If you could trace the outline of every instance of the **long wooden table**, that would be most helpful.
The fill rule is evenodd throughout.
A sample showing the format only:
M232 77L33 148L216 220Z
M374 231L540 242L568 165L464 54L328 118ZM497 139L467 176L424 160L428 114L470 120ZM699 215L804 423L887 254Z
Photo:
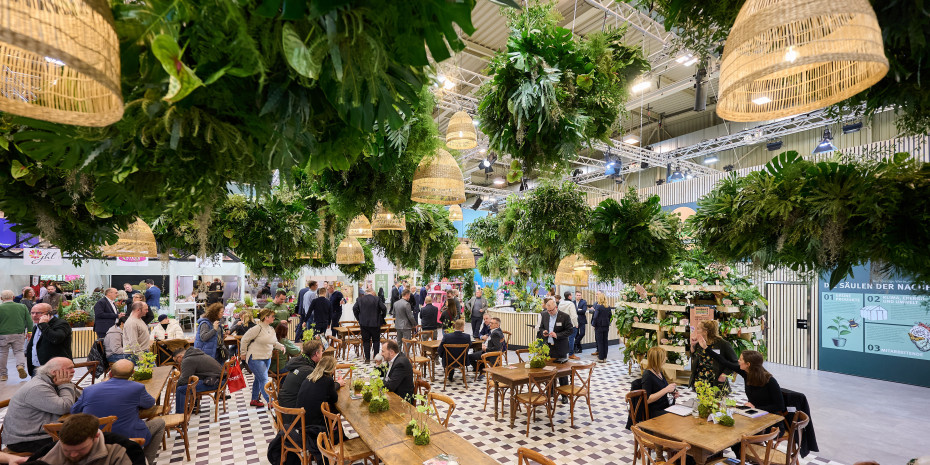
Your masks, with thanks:
M417 464L441 454L455 455L460 463L496 464L496 461L473 445L451 432L432 417L427 418L431 441L429 445L423 446L415 445L413 437L405 435L405 429L411 418L412 406L393 393L387 393L390 407L389 411L371 414L368 410L368 404L359 399L350 399L350 386L340 388L337 407L340 412L369 447L385 464L395 464L400 465Z
M693 457L697 465L704 465L710 457L740 442L742 434L752 435L783 421L783 417L771 413L757 418L750 418L734 413L734 426L730 427L714 424L704 419L691 416L681 416L669 413L637 423L639 427L656 435L687 443L692 446L688 453Z
M152 378L138 382L144 385L147 392L150 395L156 400L156 406L140 411L140 418L144 419L153 417L161 413L154 410L162 408L157 404L173 369L174 371L174 366L158 366L153 368L152 373Z
M516 363L492 368L485 370L491 381L496 381L508 387L511 393L510 406L510 427L514 426L516 414L516 404L514 400L516 393L515 387L521 385L529 383L529 375L531 372L536 373L544 371L544 368L528 368L522 363ZM560 363L550 362L546 365L555 367L556 379L565 376L571 376L571 367L585 363L572 362ZM495 416L495 421L498 416L497 406L499 401L498 390L494 388Z

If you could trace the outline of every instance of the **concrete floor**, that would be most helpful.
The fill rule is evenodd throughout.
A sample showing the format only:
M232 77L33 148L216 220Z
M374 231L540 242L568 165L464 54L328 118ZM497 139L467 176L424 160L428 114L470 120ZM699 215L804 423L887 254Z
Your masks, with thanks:
M773 364L765 364L783 387L805 393L812 410L812 417L820 450L816 455L850 465L860 461L873 460L883 465L904 465L912 458L930 455L930 388L919 387L846 375ZM9 381L0 384L0 399L8 399L26 380L19 380L11 357L9 368ZM616 345L610 346L609 359L622 358ZM587 348L583 354L589 357L593 350Z

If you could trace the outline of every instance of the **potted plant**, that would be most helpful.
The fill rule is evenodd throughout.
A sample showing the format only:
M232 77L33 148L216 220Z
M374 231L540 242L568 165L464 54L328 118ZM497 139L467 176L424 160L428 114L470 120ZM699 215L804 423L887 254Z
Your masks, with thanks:
M541 339L537 339L531 343L528 348L530 355L530 360L528 366L530 368L540 368L545 367L549 360L549 346Z
M316 336L314 328L309 328L305 329L302 335L302 341L305 343L313 340Z
M131 378L135 381L140 381L150 379L152 378L152 373L155 363L155 355L150 352L144 352L137 355L137 359L134 372Z
M828 330L833 330L837 332L837 337L832 338L835 347L845 347L847 339L842 337L851 333L849 326L845 323L848 321L841 316L837 316L832 321L833 325L828 326Z
M87 323L92 321L90 316L85 310L76 309L66 313L63 318L73 327L84 327Z
M427 400L425 396L417 394L415 397L417 405L415 409L412 413L412 417L405 429L406 435L414 436L414 443L417 445L427 445L430 441L430 433L426 419L430 415L436 413L431 405L427 404Z
M360 379L355 379L353 382L353 390L355 395L357 396L360 394L364 387L364 382Z
M713 386L704 381L699 381L695 383L695 389L697 396L697 400L698 416L705 419L715 412L719 403L719 396L720 390L715 386Z
M369 402L372 400L373 394L371 387L372 386L365 386L365 387L362 394L362 398L363 402Z

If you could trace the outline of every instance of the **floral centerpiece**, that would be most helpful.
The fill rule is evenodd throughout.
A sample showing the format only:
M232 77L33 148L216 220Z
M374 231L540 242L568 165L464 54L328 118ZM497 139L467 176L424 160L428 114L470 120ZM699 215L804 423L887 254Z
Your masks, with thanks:
M516 312L529 313L538 313L542 311L542 304L541 299L522 289L517 288L512 291L513 300L512 298L512 306Z
M71 326L84 326L87 322L91 321L91 317L89 313L83 310L77 309L65 313L64 318Z
M426 397L419 394L414 396L417 405L411 413L412 417L405 430L406 435L414 436L414 443L417 445L428 445L430 442L430 433L426 419L430 415L435 413L433 406L427 403ZM408 410L412 407L409 403L406 403Z
M131 378L135 381L140 381L150 379L152 378L152 373L155 363L155 355L150 352L144 352L137 355L137 359L134 372Z
M532 368L540 368L545 367L549 359L549 346L545 344L544 339L537 339L531 343L528 348L530 356L529 367Z
M318 337L315 333L315 332L314 328L310 327L310 328L305 329L302 335L302 340L304 343L312 341L314 338L318 338Z
M355 395L358 396L361 392L365 386L364 381L361 379L355 379L353 382L353 390Z
M702 418L706 418L710 421L725 426L734 426L734 421L729 408L736 405L735 401L729 398L724 396L719 388L704 381L699 381L695 383L695 390L697 394L697 403L698 415Z

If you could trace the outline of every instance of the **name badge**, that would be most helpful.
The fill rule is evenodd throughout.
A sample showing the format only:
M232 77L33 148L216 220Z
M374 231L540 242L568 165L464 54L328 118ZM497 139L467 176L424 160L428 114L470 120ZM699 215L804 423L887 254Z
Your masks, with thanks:
M712 349L713 352L719 355L720 355L721 351L718 349Z
M555 326L557 327L562 325L560 322L556 322Z

